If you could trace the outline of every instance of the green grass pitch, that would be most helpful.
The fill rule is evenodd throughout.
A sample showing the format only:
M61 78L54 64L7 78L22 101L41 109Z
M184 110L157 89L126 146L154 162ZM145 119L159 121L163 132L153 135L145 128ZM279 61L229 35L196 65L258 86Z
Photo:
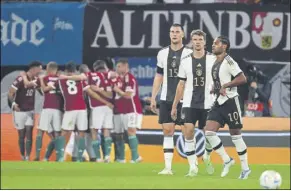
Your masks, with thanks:
M9 162L1 161L1 189L17 189L21 188L26 189L260 189L259 182L259 177L264 170L276 170L282 175L282 189L290 189L290 165L250 165L252 172L248 180L238 180L240 169L239 163L232 167L230 173L224 178L219 177L222 169L222 165L215 165L215 174L210 176L206 174L204 164L199 164L199 175L193 178L184 177L188 170L188 164L173 164L173 170L175 174L171 176L156 175L163 167L163 163L157 164L146 163L134 164L122 164L110 163L112 164L91 163L87 162L83 163L78 163L66 162L62 163L48 162Z

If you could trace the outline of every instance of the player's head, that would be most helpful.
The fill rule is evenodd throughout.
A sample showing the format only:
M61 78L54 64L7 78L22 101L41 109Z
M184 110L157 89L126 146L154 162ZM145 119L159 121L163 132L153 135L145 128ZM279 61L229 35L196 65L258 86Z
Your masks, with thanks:
M224 36L220 36L216 38L215 38L213 42L212 49L212 53L216 55L219 55L224 53L228 53L230 48L230 42L228 38L229 37Z
M42 69L42 63L38 61L34 61L30 63L28 67L28 70L32 76L37 76L41 73Z
M67 74L71 74L75 73L77 69L76 68L76 64L72 62L68 62L65 66L65 70Z
M55 62L49 62L46 66L46 70L48 74L57 74L58 68L58 64Z
M124 75L129 71L128 60L123 58L121 60L120 58L117 62L116 67L116 71L119 75L123 76Z
M191 39L194 50L199 51L205 48L206 42L206 33L201 30L193 30L191 33Z
M104 72L108 71L108 68L106 62L102 60L98 60L94 62L93 65L93 70L96 72Z
M90 72L90 71L89 67L85 64L81 64L79 67L79 72L82 73L86 73Z
M173 24L170 28L170 34L171 44L177 44L182 43L183 37L184 39L184 34L183 27L179 24Z

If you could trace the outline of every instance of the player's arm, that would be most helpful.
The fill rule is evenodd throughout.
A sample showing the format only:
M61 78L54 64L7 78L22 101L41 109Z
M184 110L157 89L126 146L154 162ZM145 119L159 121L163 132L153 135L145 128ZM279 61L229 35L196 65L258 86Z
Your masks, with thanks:
M12 88L11 86L8 92L8 104L11 109L16 111L20 111L20 110L17 103L15 103L15 97L17 90L13 85Z
M96 85L90 85L91 89L103 95L104 97L112 99L111 98L113 97L112 88L108 86L107 88L106 86L106 90L104 90L100 88Z
M26 72L25 71L21 71L20 74L21 78L22 77L24 85L25 88L36 87L37 85L36 80L29 81L27 78Z
M129 99L132 97L133 91L125 91L121 90L118 86L114 86L113 90L119 95L122 97Z
M227 56L225 59L227 60L228 68L231 74L234 78L232 81L227 83L221 86L225 89L226 88L230 88L247 83L247 80L244 74L238 65L231 57Z
M59 75L59 79L63 79L77 81L87 80L87 76L86 75L82 73L83 74L74 75L70 76L64 75L63 74Z
M43 78L41 78L43 77L39 78L40 82L41 90L45 93L54 89L56 89L53 84L47 84L47 86L44 82Z
M113 108L113 105L109 102L101 97L101 96L94 92L91 88L87 88L86 90L85 88L86 93L91 97L103 103L111 108Z

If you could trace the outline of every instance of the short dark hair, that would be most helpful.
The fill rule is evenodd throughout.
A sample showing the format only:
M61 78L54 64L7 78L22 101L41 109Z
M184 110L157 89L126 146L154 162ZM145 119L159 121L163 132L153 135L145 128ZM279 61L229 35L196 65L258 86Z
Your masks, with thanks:
M58 70L58 64L57 63L52 61L53 62L49 62L47 65L47 68L51 69Z
M28 66L28 68L29 70L35 67L39 67L43 65L42 64L40 61L32 61Z
M172 27L180 27L183 32L184 32L184 30L181 24L175 23L170 26Z
M104 60L96 60L93 64L93 70L96 71L100 70L101 69L106 69L104 68L108 65L107 64Z
M222 42L220 43L227 45L226 50L226 52L229 52L230 48L230 42L228 37L226 36L218 36L220 37L216 37Z
M70 73L76 72L76 64L73 62L68 62L65 66L65 70L68 72L72 72Z
M199 30L193 30L191 33L191 39L194 35L203 36L203 38L206 42L206 33L201 30L197 29Z
M85 73L89 71L89 67L85 64L81 64L79 67L79 72L81 73Z
M128 64L128 59L124 58L119 58L116 63Z

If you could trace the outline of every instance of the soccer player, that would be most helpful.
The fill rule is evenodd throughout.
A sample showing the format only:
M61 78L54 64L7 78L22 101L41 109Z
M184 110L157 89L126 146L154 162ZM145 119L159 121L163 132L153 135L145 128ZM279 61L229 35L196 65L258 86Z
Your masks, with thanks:
M13 83L8 93L8 97L9 105L11 105L13 116L15 128L17 129L19 137L18 142L22 159L23 160L29 160L32 147L33 136L32 136L34 121L34 114L35 94L36 86L29 87L25 87L23 82L23 78L20 76L18 76ZM42 63L37 61L33 61L29 66L29 68L26 74L29 81L35 81L31 84L35 84L37 80L36 78L42 69Z
M35 161L38 161L40 158L40 153L42 145L43 133L46 132L51 135L51 142L49 143L47 151L44 160L48 160L50 150L54 148L54 137L60 136L61 131L61 127L63 104L63 99L61 95L60 91L58 87L58 77L57 75L58 67L57 63L53 62L49 62L46 67L47 75L40 79L41 88L44 93L44 98L43 109L41 113L40 118L36 140L36 156Z
M177 86L176 94L172 108L171 114L174 121L177 117L177 106L182 98L183 96L183 104L182 109L185 116L184 123L185 150L190 167L189 172L186 176L196 176L198 172L197 159L195 152L195 135L194 130L196 122L199 121L199 129L203 130L205 126L208 112L214 102L213 95L210 94L213 82L211 74L211 69L215 60L215 56L205 51L206 39L206 34L200 30L193 30L191 33L191 37L193 45L193 53L185 58L182 58L179 70L178 76L180 80ZM203 156L203 160L206 165L208 174L214 174L214 169L210 160L210 155L212 148L210 144L206 141L206 150Z
M216 97L214 105L209 112L205 128L205 134L214 151L217 152L224 162L224 167L221 174L221 177L225 177L228 173L230 168L235 162L226 152L222 144L221 139L217 136L216 132L226 124L229 126L229 131L237 152L241 161L242 171L239 177L241 179L247 179L251 171L248 166L247 147L241 135L241 129L243 126L242 121L241 110L239 102L239 96L237 90L237 86L246 83L246 78L236 61L228 54L230 47L230 43L228 38L224 36L218 36L213 42L212 51L216 56L216 60L212 68L211 73L214 83L213 91Z
M172 175L172 163L174 148L174 135L175 125L182 125L181 116L181 103L178 104L178 109L177 113L179 114L175 122L171 117L171 110L173 103L175 95L176 88L179 81L178 76L178 72L181 58L182 58L192 53L191 49L185 47L182 42L184 35L183 29L181 25L177 24L173 24L170 29L170 38L171 42L170 46L165 47L158 52L157 59L157 71L154 79L152 92L151 103L151 110L156 114L156 97L158 93L161 85L162 89L160 100L159 123L162 125L164 137L163 144L165 167L159 174Z
M56 139L57 161L63 161L65 142L65 137L71 132L75 129L76 124L80 138L78 144L78 160L82 162L82 156L85 149L85 132L88 127L87 112L86 103L84 97L84 91L90 96L101 101L102 102L107 103L107 101L102 98L92 90L85 80L81 81L76 81L64 79L59 79L59 85L64 99L65 111L62 123L62 136L60 136ZM76 71L76 65L73 63L66 64L66 69L67 75L74 75Z
M137 163L142 161L142 156L141 158L138 152L138 139L136 135L136 131L141 128L142 122L142 108L139 96L137 80L135 78L130 72L129 74L129 68L128 61L124 59L117 60L116 70L118 74L122 80L122 86L115 85L113 89L116 93L116 97L115 97L117 108L119 108L119 115L115 115L114 120L114 131L117 135L117 140L118 138L117 144L123 144L123 145L117 145L117 149L120 149L119 152L124 154L124 149L123 133L126 129L128 136L129 146L131 150L131 163ZM126 159L122 158L118 159L122 161Z

